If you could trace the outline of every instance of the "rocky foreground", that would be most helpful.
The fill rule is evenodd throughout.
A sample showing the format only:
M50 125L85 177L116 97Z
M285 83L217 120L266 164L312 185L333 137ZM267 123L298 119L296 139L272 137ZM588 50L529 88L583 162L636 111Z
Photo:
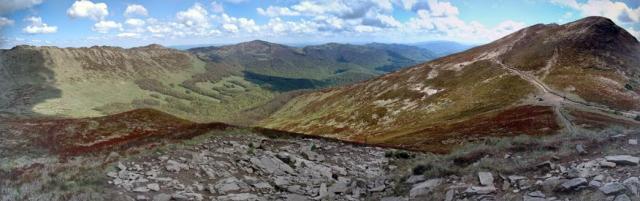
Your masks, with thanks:
M396 184L391 173L397 168L389 159L385 158L385 151L381 148L368 147L314 139L273 139L262 136L250 134L251 135L214 136L188 148L150 154L117 163L116 168L106 174L112 179L107 182L122 193L138 200L312 200L328 199L335 200L377 200L393 193Z
M575 157L567 159L549 155L550 160L541 162L520 173L506 174L480 168L473 174L428 176L419 173L413 164L431 155L356 145L318 139L290 138L271 138L257 134L212 135L206 139L192 140L194 144L179 149L167 148L130 158L116 163L105 173L108 177L108 187L128 200L153 200L157 201L180 200L382 200L386 201L405 200L480 200L484 201L497 200L547 201L558 200L608 200L615 201L640 200L640 170L638 166L640 160L635 153L638 149L637 140L631 136L616 136L614 140L621 142L628 151L623 154L600 155L582 145L574 146ZM518 161L532 156L506 153L504 159Z

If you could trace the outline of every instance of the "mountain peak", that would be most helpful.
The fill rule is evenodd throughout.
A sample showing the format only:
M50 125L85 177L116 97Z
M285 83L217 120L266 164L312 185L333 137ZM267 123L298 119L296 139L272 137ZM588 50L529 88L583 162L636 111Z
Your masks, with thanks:
M590 16L575 21L567 24L568 25L572 26L587 25L587 26L592 25L612 26L616 26L616 24L610 19L605 17L597 16Z
M614 23L613 21L609 19L604 17L599 17L593 16L591 17L587 17L564 25L562 26L566 29L567 35L571 36L570 38L581 40L587 40L600 42L605 43L613 42L617 42L633 44L638 42L636 38L628 32Z
M253 41L244 42L239 44L249 45L253 45L268 46L278 45L280 44L272 43L267 41L261 40L251 40Z

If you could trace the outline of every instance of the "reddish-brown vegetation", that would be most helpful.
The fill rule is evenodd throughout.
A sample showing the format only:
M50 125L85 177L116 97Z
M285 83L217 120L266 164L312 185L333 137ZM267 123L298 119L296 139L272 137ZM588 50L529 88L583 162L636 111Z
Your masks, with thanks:
M103 117L74 119L37 119L13 120L6 122L12 129L19 130L32 140L35 145L48 149L53 152L61 155L70 156L103 151L123 151L128 149L158 142L167 139L185 139L204 134L212 130L222 130L233 126L221 123L213 123L201 124L188 121L151 109L139 109L131 111Z
M437 124L424 129L394 138L381 144L394 145L400 148L423 151L427 151L445 153L455 146L467 141L482 137L490 137L515 136L523 134L536 136L552 134L561 128L557 122L556 116L552 108L547 106L536 106L527 105L511 108L500 112L483 115L459 122Z
M635 121L631 120L625 120L616 118L612 118L607 116L595 113L577 110L571 110L570 113L574 118L574 123L588 129L605 129L614 125L625 127L636 127L640 125L640 122Z

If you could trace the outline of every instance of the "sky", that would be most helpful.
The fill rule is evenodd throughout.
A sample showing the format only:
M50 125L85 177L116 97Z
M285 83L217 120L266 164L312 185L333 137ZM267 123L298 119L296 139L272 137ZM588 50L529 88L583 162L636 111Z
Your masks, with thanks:
M386 43L412 43L437 40L447 40L473 44L489 42L525 27L540 23L567 23L588 16L601 16L608 17L635 36L640 38L640 0L419 0L116 0L0 0L0 48L9 48L21 44L72 47L103 45L129 47L142 46L155 43L166 46L208 44L228 44L257 39L286 44L312 44L332 42L347 43L381 42Z

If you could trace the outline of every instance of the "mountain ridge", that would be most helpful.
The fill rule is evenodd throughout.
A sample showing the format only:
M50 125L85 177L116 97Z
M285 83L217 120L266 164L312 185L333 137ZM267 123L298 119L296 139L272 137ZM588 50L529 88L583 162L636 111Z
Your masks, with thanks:
M579 126L571 123L585 117L577 115L580 110L617 119L622 118L632 122L640 107L640 97L637 85L639 68L635 65L640 64L634 55L638 55L640 46L635 39L632 44L627 44L630 34L617 26L612 27L609 19L592 17L563 25L533 25L488 44L379 77L368 81L299 96L260 124L265 127L315 135L329 136L348 140L395 145L417 149L441 150L463 141L483 136L529 134L534 135L555 133L564 130L570 130ZM532 114L519 119L503 119L498 117L518 110ZM589 41L582 46L578 40L589 40L593 37L601 37L600 33L616 40L604 43ZM630 47L632 53L599 47L612 43ZM487 121L486 131L479 134L464 128L472 128ZM575 27L590 28L589 33L595 35L575 36ZM623 61L605 64L601 60L612 60Z
M339 62L322 58L310 58L301 56L301 49L263 41L251 41L241 44L218 47L209 47L185 51L164 47L157 44L128 48L101 46L70 48L62 48L50 46L34 46L22 45L0 52L0 110L8 114L27 115L41 115L71 117L92 117L117 113L140 108L153 108L197 122L222 121L234 119L239 112L260 106L283 93L295 90L315 89L368 79L386 72L373 69L377 66L365 67L350 61ZM358 45L358 48L383 54L388 52ZM383 61L387 64L401 64L396 61Z

